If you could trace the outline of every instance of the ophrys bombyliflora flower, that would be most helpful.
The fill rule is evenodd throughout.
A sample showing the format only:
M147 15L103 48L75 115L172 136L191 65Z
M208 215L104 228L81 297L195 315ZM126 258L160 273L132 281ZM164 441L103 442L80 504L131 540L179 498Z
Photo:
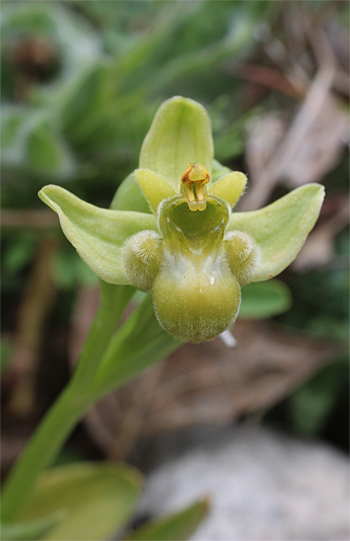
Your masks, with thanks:
M239 313L241 287L248 282L266 280L275 276L285 269L296 256L317 219L324 196L324 188L317 184L307 184L261 210L243 213L230 212L246 187L246 176L242 173L229 171L213 159L213 143L209 118L204 108L194 101L180 97L176 97L163 103L157 113L141 149L140 167L125 180L117 193L110 210L99 208L84 202L59 186L47 186L41 190L39 197L58 213L63 230L82 258L101 279L113 284L130 284L153 295L154 308L160 325L179 340L198 342L210 339L222 332L233 323ZM143 204L146 199L149 209Z

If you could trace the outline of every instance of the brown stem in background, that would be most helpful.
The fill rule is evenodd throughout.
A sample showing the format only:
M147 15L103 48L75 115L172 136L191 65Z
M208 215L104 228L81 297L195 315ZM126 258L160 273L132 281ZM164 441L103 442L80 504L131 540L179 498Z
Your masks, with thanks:
M272 190L277 183L288 169L290 163L295 160L301 145L305 144L305 139L329 97L329 93L333 83L334 77L334 67L327 65L317 73L304 101L300 109L294 119L287 133L277 148L273 156L242 202L240 210L254 210L265 205L268 200Z
M57 251L59 244L56 239L46 237L41 240L36 258L33 265L22 303L19 310L17 329L15 335L15 347L10 363L10 369L15 382L9 404L10 412L18 417L27 417L33 412L35 401L35 384L38 361L38 354L41 343L46 319L54 300L56 293L56 289L52 279L51 267L53 258Z
M269 88L273 89L297 99L304 99L306 90L298 80L289 77L273 68L249 64L245 64L237 69L235 72L235 76L252 82L257 84L261 84Z
M1 212L1 226L3 232L14 229L15 230L24 228L35 229L48 229L59 230L59 225L57 220L57 216L52 210L17 210L3 209Z

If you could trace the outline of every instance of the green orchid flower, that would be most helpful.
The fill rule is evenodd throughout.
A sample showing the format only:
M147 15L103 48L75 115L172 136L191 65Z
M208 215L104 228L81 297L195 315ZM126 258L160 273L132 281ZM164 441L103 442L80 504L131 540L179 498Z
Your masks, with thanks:
M152 295L154 310L160 325L177 339L196 343L213 338L229 327L235 320L239 312L242 286L247 283L267 280L282 272L295 258L317 220L324 196L324 188L317 184L310 184L297 189L264 209L243 213L231 212L244 190L247 179L243 173L231 171L214 160L210 120L205 108L190 99L175 97L161 104L142 146L140 157L140 168L130 175L119 188L109 210L98 208L79 199L61 187L50 185L43 188L38 196L57 213L64 233L90 268L104 281L113 284L129 284Z

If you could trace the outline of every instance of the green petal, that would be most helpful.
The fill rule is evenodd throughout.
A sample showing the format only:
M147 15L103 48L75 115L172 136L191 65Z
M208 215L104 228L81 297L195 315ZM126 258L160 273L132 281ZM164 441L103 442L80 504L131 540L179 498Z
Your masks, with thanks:
M240 172L231 172L219 180L208 189L208 193L214 195L223 199L228 202L231 207L235 205L240 197L245 187L247 180L246 176Z
M163 177L169 182L176 192L179 192L181 176L191 162L199 162L211 173L214 148L211 130L211 122L205 109L198 103L192 100L181 97L175 97L166 101L161 105L156 114L150 129L143 143L140 156L140 168L154 171Z
M299 188L270 205L260 210L242 213L232 213L227 231L237 230L249 233L257 242L261 249L261 260L256 273L252 281L256 282L269 279L279 274L293 261L300 250L317 219L321 208L324 196L324 187L317 184L310 184Z
M157 208L161 201L164 199L172 197L176 195L176 193L173 189L161 176L154 172L146 169L139 169L134 172L134 174L153 212L155 213L157 212Z
M124 275L121 254L121 248L124 242L131 236L142 230L148 229L157 230L156 219L153 215L138 212L101 209L83 201L63 188L53 185L48 185L39 192L39 197L58 214L63 232L75 248L85 263L103 280L109 283L124 285L128 283Z

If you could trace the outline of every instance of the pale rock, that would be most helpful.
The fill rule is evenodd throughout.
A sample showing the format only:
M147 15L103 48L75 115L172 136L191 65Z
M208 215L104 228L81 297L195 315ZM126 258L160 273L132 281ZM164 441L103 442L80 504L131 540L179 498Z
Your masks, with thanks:
M181 436L166 436L154 450L153 460L160 465L149 474L139 512L157 516L172 513L206 494L210 496L212 504L210 513L191 539L199 541L255 541L266 540L337 541L349 539L349 473L347 456L322 442L305 442L268 429L267 428L223 428L199 429Z

